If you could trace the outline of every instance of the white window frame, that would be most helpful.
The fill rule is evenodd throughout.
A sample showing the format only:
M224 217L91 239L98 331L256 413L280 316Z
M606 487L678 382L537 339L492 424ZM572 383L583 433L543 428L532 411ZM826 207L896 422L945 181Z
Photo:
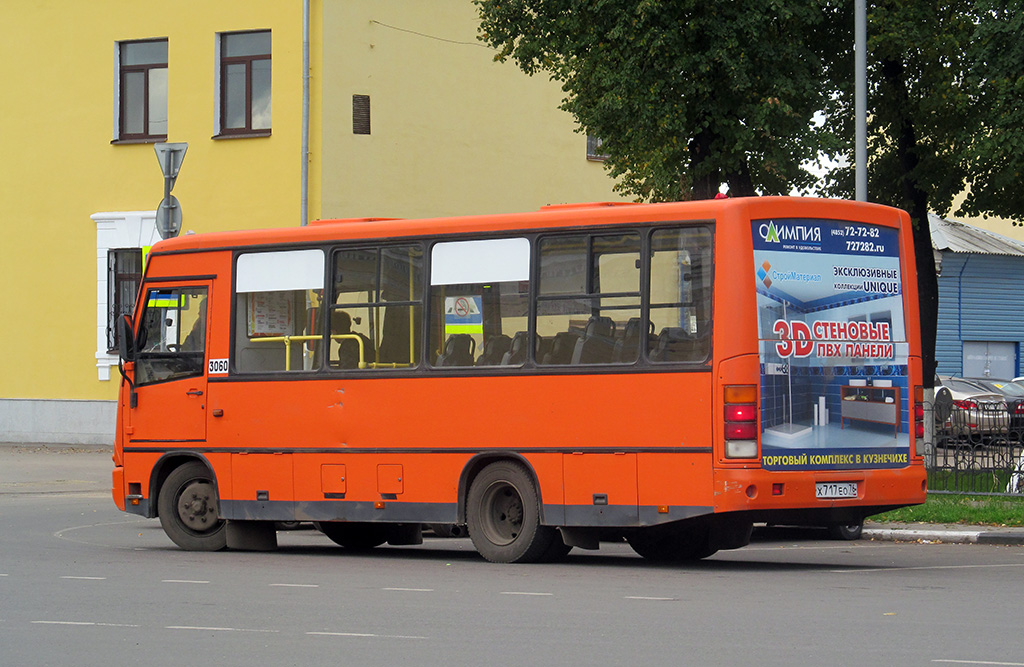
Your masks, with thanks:
M100 212L90 216L96 227L97 289L96 365L99 381L109 381L111 377L111 368L118 366L118 356L107 352L108 282L108 252L112 249L136 248L145 249L160 240L156 227L156 211L135 211L133 212Z

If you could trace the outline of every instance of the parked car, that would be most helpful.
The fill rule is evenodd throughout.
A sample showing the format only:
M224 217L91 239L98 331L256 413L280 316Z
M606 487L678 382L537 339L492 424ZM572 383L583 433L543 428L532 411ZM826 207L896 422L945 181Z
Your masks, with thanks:
M984 442L996 437L1003 437L1008 433L1010 425L1010 417L1005 396L1001 393L987 388L969 379L939 376L941 386L949 391L953 401L953 407L944 425L957 440L967 439L972 442ZM940 388L936 387L937 393Z
M968 381L978 385L991 392L1001 394L1004 398L1010 416L1009 429L1018 435L1024 428L1024 386L1012 380L988 378L964 378Z

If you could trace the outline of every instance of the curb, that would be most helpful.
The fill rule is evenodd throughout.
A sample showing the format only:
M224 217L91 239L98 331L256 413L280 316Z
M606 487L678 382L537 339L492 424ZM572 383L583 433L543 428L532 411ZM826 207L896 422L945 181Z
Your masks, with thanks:
M867 528L863 529L862 538L872 540L906 542L927 542L983 544L1013 546L1024 546L1024 529L988 530L968 530L934 527L910 528Z

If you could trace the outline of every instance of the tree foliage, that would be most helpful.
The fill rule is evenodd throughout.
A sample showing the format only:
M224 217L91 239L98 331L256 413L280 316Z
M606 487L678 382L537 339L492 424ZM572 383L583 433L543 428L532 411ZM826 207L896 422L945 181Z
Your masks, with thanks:
M868 161L869 199L908 210L913 220L926 385L930 385L933 376L938 307L938 289L930 239L929 210L947 215L966 186L970 190L955 214L992 214L1013 217L1024 215L1024 192L1021 188L1021 162L1024 157L1024 110L1019 106L1024 92L1024 10L1020 0L881 0L870 4L868 50ZM852 76L836 78L829 114L841 136L852 137ZM852 169L837 169L829 177L828 193L840 196L852 195Z
M1024 213L1024 174L1021 166L1024 161L1024 3L1019 0L978 0L975 4L977 22L967 49L969 66L965 78L966 88L973 92L970 101L984 114L966 147L970 190L962 208L964 212L973 215L993 214L1004 217L1021 217Z
M733 195L780 194L813 188L837 196L853 196L853 160L835 162L824 176L809 173L807 164L853 154L854 61L852 4L843 0L737 0L733 2L698 2L694 0L474 0L481 15L481 38L529 74L548 73L565 91L562 108L574 116L583 131L601 138L611 174L619 178L617 188L644 200L671 200L713 197L724 181ZM1024 136L1024 0L878 0L868 4L868 199L908 210L914 223L926 385L933 377L938 295L927 216L930 209L946 215L965 185L970 188L960 213L1024 216L1024 188L1021 179Z
M726 182L734 195L775 194L812 186L816 178L804 164L836 149L838 144L828 127L814 122L827 81L843 47L832 35L840 10L819 0L744 0L728 3L644 0L475 0L481 15L481 38L498 50L498 60L512 59L527 74L545 73L561 83L566 96L561 107L573 115L587 133L601 138L611 174L619 178L619 189L645 200L672 200L713 197Z

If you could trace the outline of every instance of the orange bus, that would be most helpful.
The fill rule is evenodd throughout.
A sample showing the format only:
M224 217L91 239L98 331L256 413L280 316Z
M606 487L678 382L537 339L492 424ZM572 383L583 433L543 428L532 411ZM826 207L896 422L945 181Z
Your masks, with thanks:
M642 557L659 560L694 559L748 544L753 522L854 526L872 513L925 501L920 343L910 219L902 210L834 200L765 197L659 204L558 205L530 213L416 220L327 220L298 228L189 235L159 242L149 255L134 316L118 324L122 369L113 476L113 498L121 510L159 519L168 536L184 550L269 549L276 547L275 522L312 522L334 542L351 549L422 542L423 527L469 536L482 557L497 562L547 561L607 539L627 540Z

